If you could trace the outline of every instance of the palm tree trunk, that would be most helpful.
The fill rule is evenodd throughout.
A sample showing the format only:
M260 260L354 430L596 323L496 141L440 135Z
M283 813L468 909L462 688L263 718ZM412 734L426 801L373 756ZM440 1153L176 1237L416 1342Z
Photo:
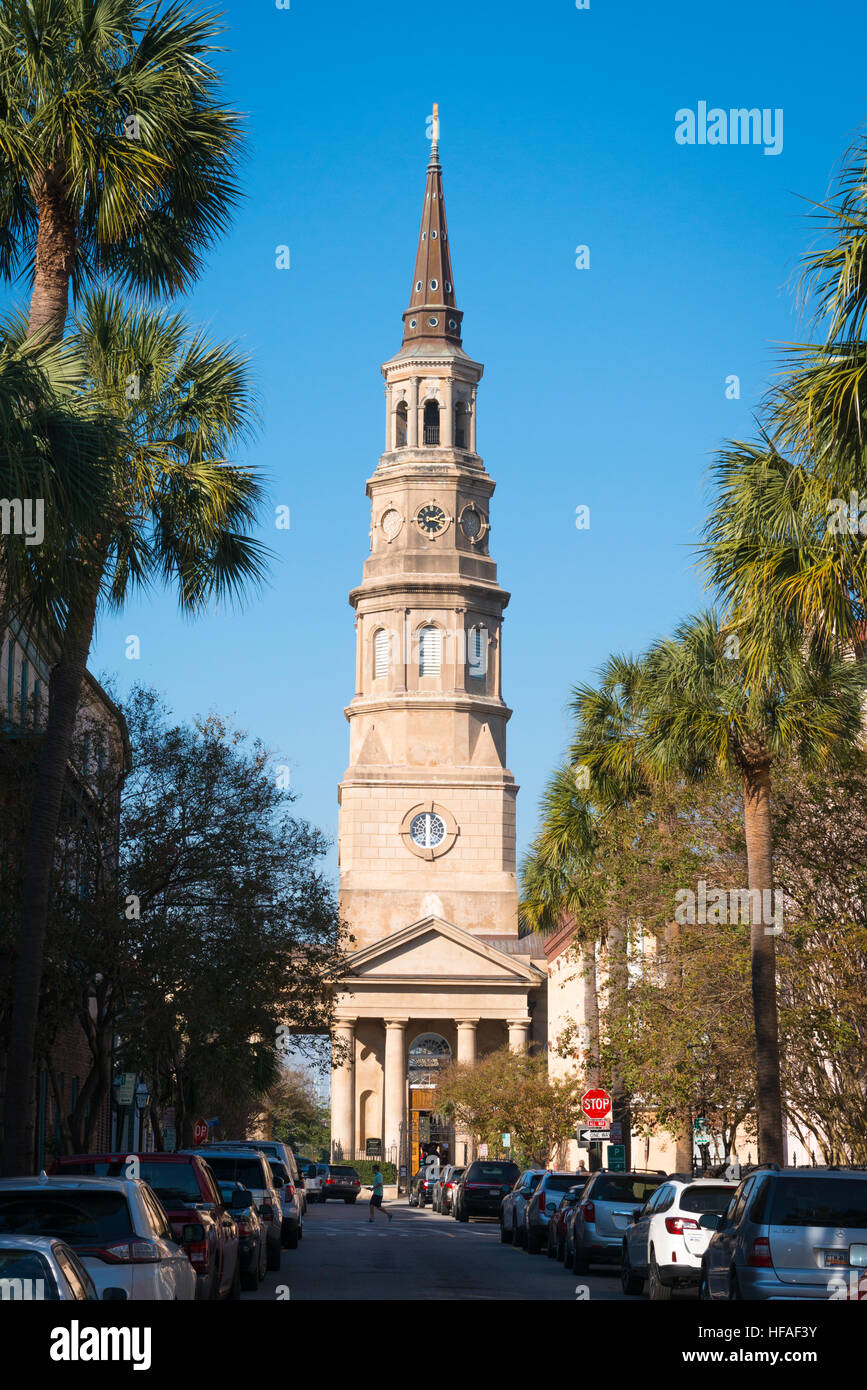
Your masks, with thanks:
M595 943L591 942L579 952L579 970L582 978L583 996L583 1010L587 1042L587 1050L590 1060L586 1070L587 1087L597 1087L600 1079L599 1057L600 1053L600 1026Z
M5 1142L2 1157L3 1176L18 1176L32 1172L34 1161L34 1106L33 1067L44 948L48 919L50 886L62 800L73 739L76 715L94 627L99 590L98 578L81 610L69 619L60 660L51 672L48 719L43 736L28 819L21 906L20 933L16 965L14 1001L11 1016L4 1115Z
M764 1163L783 1163L783 1141L775 947L775 939L761 913L758 921L752 921L750 931L752 993L756 1048L758 1130L758 1159ZM748 764L744 773L744 810L749 888L763 894L761 901L773 904L773 873L770 795L770 762Z
M38 209L38 226L35 259L34 286L30 303L29 332L34 333L44 331L49 342L59 341L63 334L68 311L69 291L77 248L77 231L74 211L69 198L62 168L44 171L34 190Z

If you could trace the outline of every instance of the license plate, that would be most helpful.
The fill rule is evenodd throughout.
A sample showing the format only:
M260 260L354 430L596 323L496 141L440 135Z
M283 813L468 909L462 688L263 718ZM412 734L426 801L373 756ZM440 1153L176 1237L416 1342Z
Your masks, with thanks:
M854 1267L867 1267L867 1244L861 1243L849 1246L849 1263Z
M834 1268L847 1267L848 1262L846 1250L826 1250L824 1253L824 1267L829 1268Z

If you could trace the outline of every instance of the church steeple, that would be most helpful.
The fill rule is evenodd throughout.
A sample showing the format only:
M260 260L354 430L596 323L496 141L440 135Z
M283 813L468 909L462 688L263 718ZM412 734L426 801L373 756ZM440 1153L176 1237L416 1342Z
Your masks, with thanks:
M442 180L442 170L439 160L439 126L438 105L433 103L432 140L413 282L409 306L403 316L404 326L403 346L420 343L447 343L460 346L462 313L456 307Z

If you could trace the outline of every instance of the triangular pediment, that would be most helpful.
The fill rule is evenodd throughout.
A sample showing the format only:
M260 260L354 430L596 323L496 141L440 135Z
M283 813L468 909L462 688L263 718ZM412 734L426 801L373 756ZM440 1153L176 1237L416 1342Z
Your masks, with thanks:
M355 979L384 980L406 977L420 977L439 982L469 980L494 984L498 982L536 986L545 978L537 968L501 951L442 918L430 915L353 954L349 959L348 976Z

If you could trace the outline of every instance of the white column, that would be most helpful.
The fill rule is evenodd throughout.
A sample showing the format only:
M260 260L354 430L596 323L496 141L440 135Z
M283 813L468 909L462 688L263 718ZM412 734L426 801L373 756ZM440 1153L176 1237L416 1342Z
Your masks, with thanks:
M334 1041L344 1045L346 1054L342 1063L332 1071L332 1155L338 1143L343 1157L352 1160L355 1155L355 1020L342 1019L335 1023L333 1034Z
M400 1134L404 1116L404 1103L406 1072L405 1041L405 1030L408 1022L406 1018L395 1019L385 1018L384 1096L384 1113L383 1156L388 1160L390 1147L394 1146L398 1153L398 1164L400 1161Z
M394 415L392 409L392 391L390 385L386 384L384 391L385 399L386 421L385 451L391 451L395 446L395 426Z
M508 1030L508 1041L509 1049L514 1052L526 1052L528 1047L529 1033L531 1021L528 1017L523 1019L508 1020L507 1024Z
M469 403L469 447L472 452L476 452L476 392L474 389L471 401Z
M457 1062L471 1065L475 1063L477 1053L476 1048L478 1019L456 1020L457 1036ZM455 1128L455 1152L452 1160L460 1165L472 1159L473 1155L472 1151L471 1136L464 1130Z
M454 405L453 392L454 384L452 378L446 378L444 382L444 397L443 418L441 422L441 444L446 447L453 447L454 441Z
M419 441L419 383L418 378L413 377L410 382L410 397L408 407L408 446L412 448L418 447Z

